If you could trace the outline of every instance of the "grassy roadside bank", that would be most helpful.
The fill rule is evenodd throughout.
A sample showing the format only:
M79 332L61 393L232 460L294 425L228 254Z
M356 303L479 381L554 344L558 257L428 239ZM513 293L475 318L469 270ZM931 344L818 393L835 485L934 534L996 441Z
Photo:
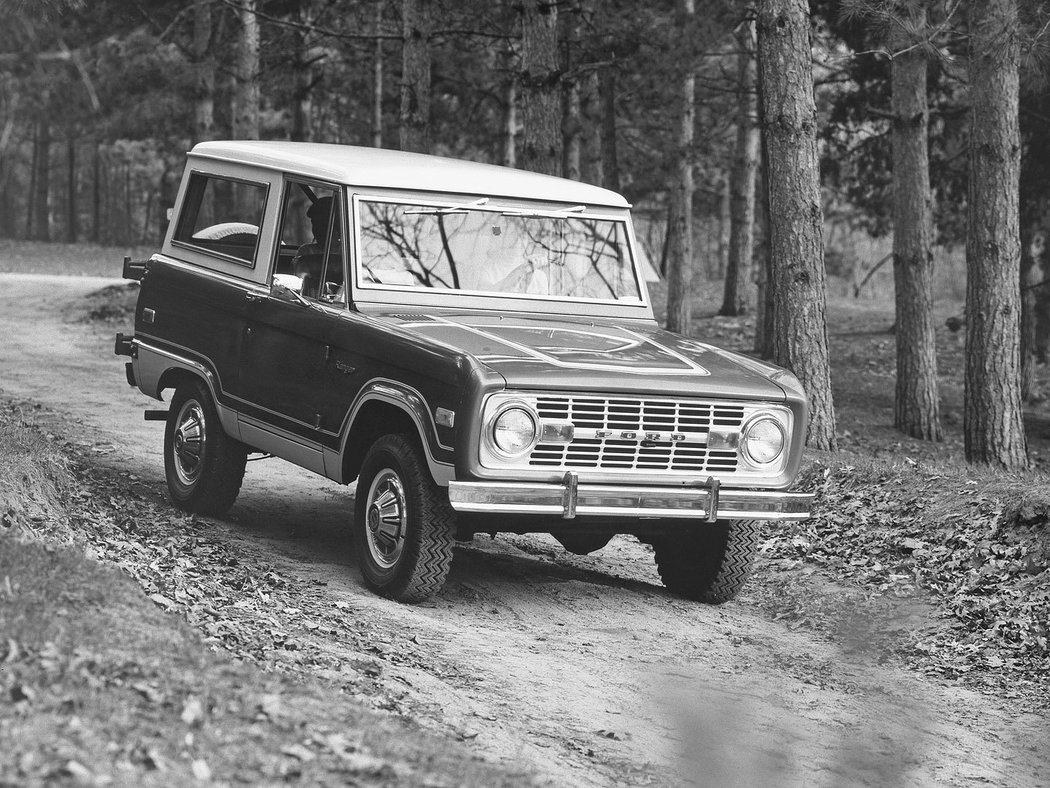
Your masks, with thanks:
M310 679L305 673L265 672L249 661L236 661L177 615L169 613L113 562L96 560L92 539L106 530L118 535L124 525L111 514L125 507L122 490L110 490L112 507L85 507L93 495L74 474L66 454L14 406L0 411L0 785L82 784L163 786L213 781L268 785L300 780L308 784L493 786L528 784L528 779L477 761L460 745L391 715L377 713L324 680ZM94 521L94 532L75 522L87 508Z

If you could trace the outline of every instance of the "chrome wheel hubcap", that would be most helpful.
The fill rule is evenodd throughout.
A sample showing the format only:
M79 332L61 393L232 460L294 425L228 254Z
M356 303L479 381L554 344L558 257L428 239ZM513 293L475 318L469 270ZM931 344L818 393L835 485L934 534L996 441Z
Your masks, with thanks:
M366 526L365 530L370 556L377 565L384 569L390 569L396 564L404 548L407 523L407 510L404 489L398 474L391 469L387 468L380 471L373 479L368 492L366 511Z
M195 400L188 400L181 407L176 420L173 442L174 467L179 480L184 485L191 486L200 478L202 471L202 462L206 444L206 427L204 415L200 403Z

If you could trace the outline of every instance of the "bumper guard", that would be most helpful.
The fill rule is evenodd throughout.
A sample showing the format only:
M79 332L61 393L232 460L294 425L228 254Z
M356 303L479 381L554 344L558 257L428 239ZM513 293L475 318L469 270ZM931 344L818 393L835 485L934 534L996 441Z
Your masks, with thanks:
M723 519L807 520L814 495L807 493L722 489L714 478L699 487L650 487L619 485L580 484L576 474L567 472L562 483L494 482L450 482L448 489L451 506L458 512L468 513L553 515L566 519L585 516L703 519L710 522Z

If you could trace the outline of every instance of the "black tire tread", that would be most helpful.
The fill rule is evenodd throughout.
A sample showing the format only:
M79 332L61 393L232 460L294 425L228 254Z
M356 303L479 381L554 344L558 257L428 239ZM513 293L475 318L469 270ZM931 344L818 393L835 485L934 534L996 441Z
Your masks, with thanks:
M448 501L447 496L432 479L415 439L401 434L391 434L379 438L374 444L364 462L358 484L355 511L355 542L359 564L368 586L381 595L403 602L419 602L437 594L443 588L453 561L456 530L455 513ZM385 452L398 461L412 517L416 525L411 531L408 543L392 579L379 582L368 570L370 559L365 535L365 498L375 458Z
M181 384L176 390L169 407L170 417L165 429L165 469L172 501L175 506L189 512L209 516L221 516L231 508L239 493L243 480L248 452L246 446L226 434L221 425L216 408L206 387L200 382ZM171 444L174 422L183 403L190 398L196 398L205 412L205 421L209 428L203 473L197 483L187 492L183 493L173 484L174 470L169 466L173 461L171 454Z
M721 604L736 598L749 576L758 548L760 537L759 523L755 521L733 521L703 526L704 530L684 535L660 537L652 540L658 572L669 590L684 597L709 604Z

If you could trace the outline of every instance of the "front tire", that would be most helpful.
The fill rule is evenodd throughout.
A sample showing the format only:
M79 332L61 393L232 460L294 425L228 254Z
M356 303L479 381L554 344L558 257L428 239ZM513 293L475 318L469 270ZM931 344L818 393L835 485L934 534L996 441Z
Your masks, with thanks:
M354 542L358 560L366 585L378 594L403 602L421 601L439 592L443 586L452 563L456 532L455 515L445 494L432 479L420 448L408 436L392 434L381 437L373 444L364 460L357 484L354 523Z
M687 534L653 537L650 541L654 549L657 568L665 586L673 592L689 599L711 604L719 604L735 599L748 577L758 549L760 535L758 521L721 521L708 525L700 525L696 531Z
M247 448L224 432L208 389L201 382L183 383L177 387L169 408L164 441L165 474L173 504L184 511L219 517L229 510L238 495L245 471Z

